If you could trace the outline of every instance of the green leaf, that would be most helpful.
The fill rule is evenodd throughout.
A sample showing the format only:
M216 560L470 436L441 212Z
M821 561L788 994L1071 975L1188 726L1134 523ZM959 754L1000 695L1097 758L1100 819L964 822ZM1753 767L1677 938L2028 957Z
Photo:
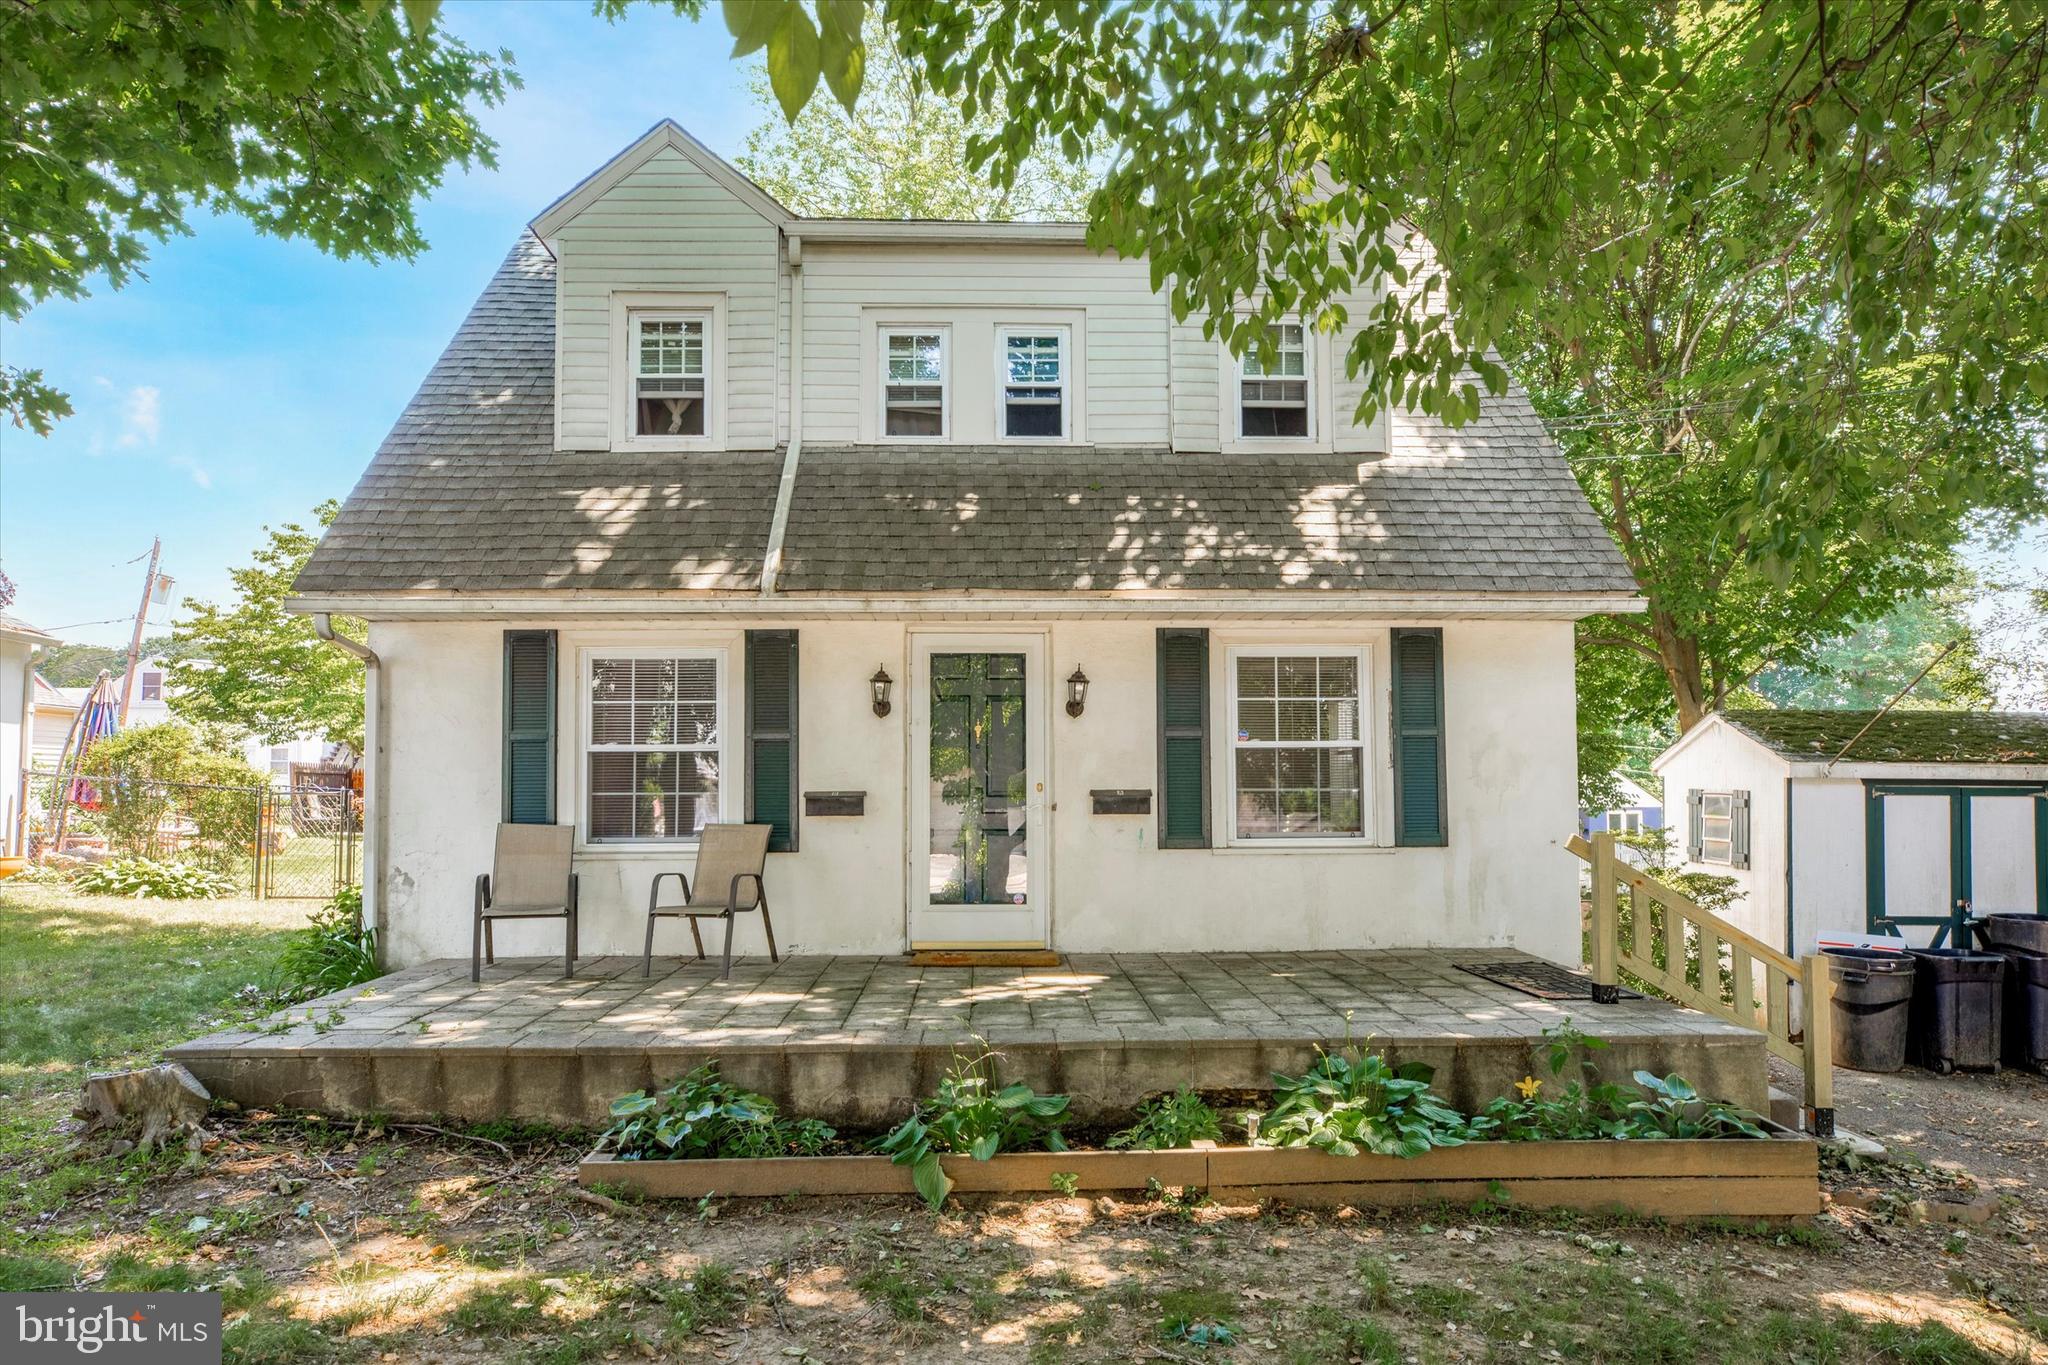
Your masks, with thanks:
M861 42L857 20L852 32L842 29L838 23L827 21L821 32L821 66L828 88L843 107L850 113L854 110L862 89L865 73L865 50Z
M441 0L402 0L402 7L406 16L408 28L416 36L426 34L437 18L441 8Z
M820 74L820 41L810 16L799 4L792 3L787 5L767 44L767 65L771 87L788 122L794 123L816 87Z
M976 1139L969 1151L975 1161L989 1161L1000 1149L1000 1134L991 1131Z
M934 1212L939 1211L956 1183L944 1171L937 1154L928 1154L915 1164L912 1173L914 1187Z
M797 0L723 0L722 10L725 23L735 40L731 56L737 59L765 47L784 19L787 11L798 8Z

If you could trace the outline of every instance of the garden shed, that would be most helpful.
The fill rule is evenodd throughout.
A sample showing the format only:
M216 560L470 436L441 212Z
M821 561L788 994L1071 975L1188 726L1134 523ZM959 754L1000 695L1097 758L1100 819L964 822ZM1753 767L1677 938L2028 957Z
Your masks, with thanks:
M1953 943L1957 921L1965 914L2048 913L2048 713L1893 710L1732 710L1712 715L1656 758L1685 870L1730 876L1742 897L1722 914L1745 930L1795 955L1811 951L1822 934L1899 933L1916 945Z

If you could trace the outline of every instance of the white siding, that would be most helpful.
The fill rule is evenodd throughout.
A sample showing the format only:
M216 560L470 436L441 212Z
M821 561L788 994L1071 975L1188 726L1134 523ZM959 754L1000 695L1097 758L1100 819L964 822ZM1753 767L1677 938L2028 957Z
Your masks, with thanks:
M725 295L725 431L728 446L741 449L771 448L778 435L779 231L672 147L660 150L558 231L557 439L563 449L608 449L616 442L625 414L615 410L610 366L613 292Z

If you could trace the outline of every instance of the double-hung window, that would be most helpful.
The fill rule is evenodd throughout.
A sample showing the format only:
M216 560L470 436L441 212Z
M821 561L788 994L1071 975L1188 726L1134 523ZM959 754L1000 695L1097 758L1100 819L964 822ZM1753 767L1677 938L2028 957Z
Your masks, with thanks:
M999 331L1000 401L999 434L1006 439L1025 438L1066 439L1069 431L1069 329L1061 326L1005 327Z
M1281 323L1267 327L1265 355L1256 347L1241 357L1239 365L1239 436L1244 439L1303 438L1310 436L1310 402L1311 378L1307 333L1301 323Z
M703 313L634 313L633 318L633 433L638 438L703 438L708 434L709 316Z
M1734 863L1735 827L1735 797L1731 792L1704 792L1700 802L1700 862L1730 864Z
M1357 648L1329 649L1278 647L1236 649L1231 652L1231 768L1234 808L1234 837L1241 839L1329 839L1366 837L1367 823L1364 700L1369 694L1366 651Z
M947 333L941 328L889 329L883 332L882 432L885 437L942 438L947 434Z
M723 759L724 655L719 651L597 652L587 657L585 666L587 837L590 842L694 839L706 824L719 821Z

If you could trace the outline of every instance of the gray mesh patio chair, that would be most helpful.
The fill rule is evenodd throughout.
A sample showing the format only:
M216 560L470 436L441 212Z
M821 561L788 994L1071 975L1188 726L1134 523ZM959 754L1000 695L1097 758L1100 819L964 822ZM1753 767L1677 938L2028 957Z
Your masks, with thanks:
M778 960L763 877L771 827L764 824L713 824L702 830L695 870L695 884L681 872L657 873L650 888L643 976L650 976L655 924L660 916L687 918L699 961L706 957L697 921L704 918L725 919L721 980L731 979L733 924L737 914L759 909L772 962ZM661 884L666 877L673 877L681 884L682 903L664 906L659 903Z
M578 879L571 869L574 828L566 825L500 824L497 828L493 870L476 878L473 930L472 981L480 980L480 964L494 962L492 928L495 921L505 919L561 918L566 920L564 978L572 976L577 952Z

